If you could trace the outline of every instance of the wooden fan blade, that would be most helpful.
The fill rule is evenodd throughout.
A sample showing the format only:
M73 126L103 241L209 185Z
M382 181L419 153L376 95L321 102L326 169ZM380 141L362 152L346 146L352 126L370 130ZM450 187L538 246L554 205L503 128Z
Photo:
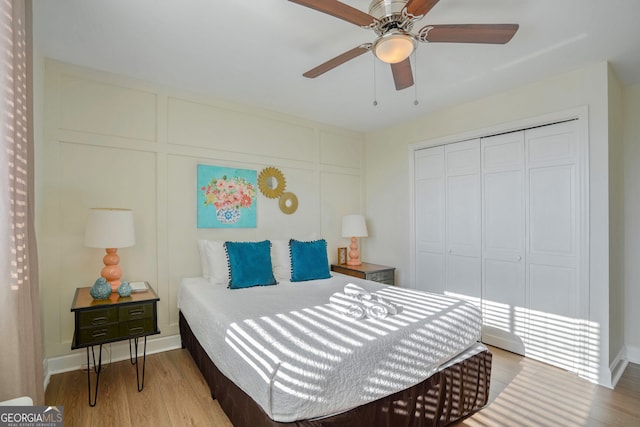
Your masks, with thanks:
M421 41L436 42L475 43L500 44L504 44L510 41L519 28L519 24L460 24L458 25L436 25L423 27L419 32L418 37Z
M348 61L361 55L370 50L372 44L368 43L359 46L348 51L316 67L304 73L303 76L309 78L313 78L317 77L334 68Z
M341 2L334 0L289 0L289 1L311 8L362 27L369 27L375 20L375 18L368 14Z
M413 86L414 82L411 66L410 59L408 58L398 63L391 64L390 63L394 79L395 86L397 91Z
M439 0L409 0L406 5L405 8L408 13L414 16L422 16L426 14L437 4Z

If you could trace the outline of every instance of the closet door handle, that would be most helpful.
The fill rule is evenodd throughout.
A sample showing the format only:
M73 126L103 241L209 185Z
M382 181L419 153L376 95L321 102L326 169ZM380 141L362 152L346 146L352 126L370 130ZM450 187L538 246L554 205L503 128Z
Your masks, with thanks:
M453 249L449 249L448 253L451 254L453 253Z
M517 261L521 261L522 260L522 256L518 255L517 257Z

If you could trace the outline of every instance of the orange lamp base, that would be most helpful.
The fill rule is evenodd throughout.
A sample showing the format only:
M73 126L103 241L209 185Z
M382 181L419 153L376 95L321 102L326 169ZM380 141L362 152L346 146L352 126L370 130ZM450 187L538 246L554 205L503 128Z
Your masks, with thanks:
M106 248L106 254L103 258L103 262L105 265L101 271L101 276L107 280L111 284L112 292L116 292L121 283L120 279L122 275L122 271L118 264L120 259L116 248Z
M358 250L358 246L356 237L352 237L351 240L349 255L349 260L347 261L347 265L356 266L358 266L362 264L362 263L360 259L360 255Z

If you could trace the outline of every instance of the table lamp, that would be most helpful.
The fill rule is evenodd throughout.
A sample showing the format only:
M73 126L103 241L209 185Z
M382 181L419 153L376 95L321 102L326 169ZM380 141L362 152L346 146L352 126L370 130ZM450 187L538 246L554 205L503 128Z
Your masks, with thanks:
M347 265L357 266L362 264L360 260L360 255L358 250L357 237L367 237L368 235L365 219L363 215L353 214L351 215L347 215L342 218L342 237L350 237L351 241L349 255L349 260L347 261Z
M131 209L103 208L91 208L85 231L85 246L95 248L104 248L107 254L103 257L104 267L101 271L101 276L105 278L110 284L113 292L115 292L121 283L120 279L122 275L122 271L119 265L120 258L117 253L117 248L129 247L135 245L135 237L133 213Z

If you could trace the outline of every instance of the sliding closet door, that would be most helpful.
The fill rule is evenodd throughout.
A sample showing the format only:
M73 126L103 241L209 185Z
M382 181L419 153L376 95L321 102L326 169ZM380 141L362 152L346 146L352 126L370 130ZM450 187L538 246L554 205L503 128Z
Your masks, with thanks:
M445 293L463 298L480 305L481 289L481 247L480 172L480 139L445 145L446 206L446 274Z
M414 156L415 186L415 233L416 243L415 266L415 288L420 290L443 294L445 290L445 194L444 147L440 146L417 151Z
M526 271L528 284L529 325L527 339L527 356L534 357L571 370L577 365L582 354L583 336L580 325L580 303L587 289L581 289L579 277L580 232L579 219L580 195L578 183L579 151L575 121L527 130L525 136L528 180L527 233Z
M525 194L524 131L521 131L485 138L481 142L482 176L482 280L483 342L524 355L526 299L525 278Z
M415 155L416 259L416 288L460 297L480 304L483 315L482 341L576 372L588 357L584 319L588 319L588 281L580 276L585 236L580 235L585 225L580 210L584 202L586 183L580 182L588 165L580 150L587 150L578 141L578 121L570 121L516 132L417 151Z
M480 257L480 143L477 139L417 151L414 156L415 188L415 233L416 237L415 282L416 289L438 293L458 296L479 304L481 290Z

